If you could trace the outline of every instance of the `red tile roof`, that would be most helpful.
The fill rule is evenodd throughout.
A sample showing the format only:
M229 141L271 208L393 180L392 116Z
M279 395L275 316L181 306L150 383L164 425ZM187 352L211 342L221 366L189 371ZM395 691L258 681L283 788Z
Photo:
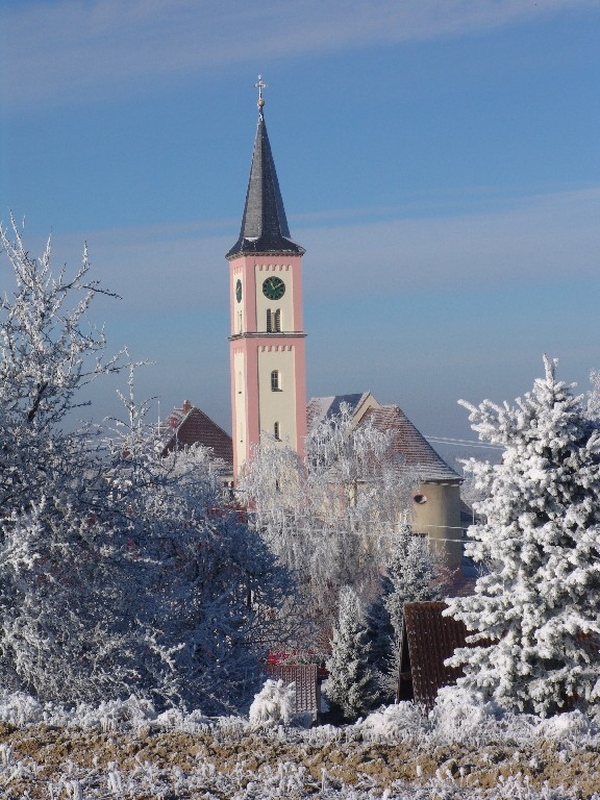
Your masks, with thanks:
M410 467L414 467L418 473L421 481L430 482L459 483L461 478L438 454L414 425L397 405L383 405L375 408L371 408L366 412L359 425L370 423L379 431L392 433L391 448L392 452L402 457L405 464Z
M461 674L461 669L445 667L443 662L451 656L457 647L464 647L466 643L466 629L463 623L451 617L442 617L442 611L448 606L443 602L424 602L404 604L401 649L401 659L399 681L399 700L412 699L429 710L433 707L439 689L444 686L453 684Z
M222 460L231 468L233 463L233 450L231 437L218 425L199 409L186 402L183 408L174 410L170 415L167 421L161 425L165 443L163 453L171 452L175 449L196 444L212 449L215 458Z
M285 685L295 684L295 704L294 713L310 712L316 720L320 710L320 691L318 679L318 668L316 664L278 664L273 668L272 673L275 679L281 679Z

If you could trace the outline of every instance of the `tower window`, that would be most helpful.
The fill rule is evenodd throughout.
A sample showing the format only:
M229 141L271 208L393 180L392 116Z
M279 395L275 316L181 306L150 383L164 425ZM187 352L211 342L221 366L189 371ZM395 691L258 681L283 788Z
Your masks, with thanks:
M267 309L266 314L266 331L270 333L273 332L281 332L281 310L279 309L272 311L271 309Z
M274 437L277 441L281 441L280 432L280 423L278 422L274 422L273 431Z
M271 373L271 390L275 392L276 391L281 391L281 379L279 370L273 370Z

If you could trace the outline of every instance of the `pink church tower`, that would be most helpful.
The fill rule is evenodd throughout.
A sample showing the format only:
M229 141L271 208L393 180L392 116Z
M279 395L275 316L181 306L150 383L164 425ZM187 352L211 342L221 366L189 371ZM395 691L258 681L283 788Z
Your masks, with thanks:
M230 265L230 300L231 318L230 353L232 424L234 476L237 480L254 447L267 435L303 455L306 432L306 377L302 298L302 256L305 251L291 239L264 118L263 82L260 76L257 85L259 114L246 200L239 239L226 255Z

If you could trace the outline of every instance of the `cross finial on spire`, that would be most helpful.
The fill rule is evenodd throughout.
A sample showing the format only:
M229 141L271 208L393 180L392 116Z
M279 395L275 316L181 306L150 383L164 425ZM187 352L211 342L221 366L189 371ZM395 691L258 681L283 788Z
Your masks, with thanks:
M265 103L263 96L263 89L267 88L267 84L263 83L261 74L258 77L258 83L256 83L254 87L258 89L258 97L257 106L262 114L262 109Z

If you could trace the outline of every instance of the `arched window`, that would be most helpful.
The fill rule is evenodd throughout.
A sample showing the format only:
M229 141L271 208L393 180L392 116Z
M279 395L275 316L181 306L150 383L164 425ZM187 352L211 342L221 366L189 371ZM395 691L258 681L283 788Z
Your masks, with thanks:
M279 309L272 311L271 309L267 309L266 314L266 331L270 333L271 332L281 332L281 310Z
M275 392L276 391L281 391L281 381L280 374L279 370L273 370L271 373L271 390Z

